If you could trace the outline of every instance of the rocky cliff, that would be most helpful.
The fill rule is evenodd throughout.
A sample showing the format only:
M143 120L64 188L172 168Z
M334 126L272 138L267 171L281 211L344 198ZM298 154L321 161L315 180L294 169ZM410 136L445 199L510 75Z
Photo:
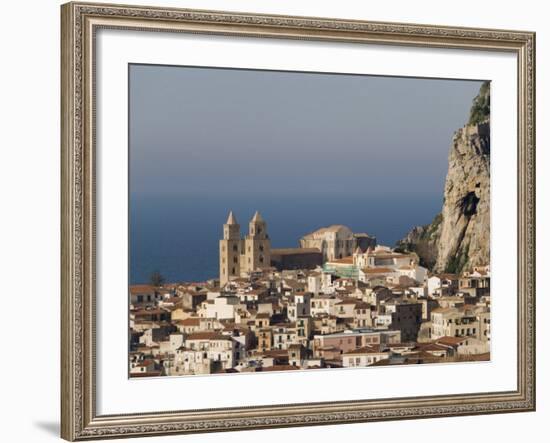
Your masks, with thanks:
M490 206L490 141L489 110L490 106L489 83L484 83L473 102L468 123L454 134L449 154L449 163L444 192L444 201L442 210L429 225L414 227L397 245L399 249L413 251L418 254L423 265L437 272L459 272L477 265L489 264Z

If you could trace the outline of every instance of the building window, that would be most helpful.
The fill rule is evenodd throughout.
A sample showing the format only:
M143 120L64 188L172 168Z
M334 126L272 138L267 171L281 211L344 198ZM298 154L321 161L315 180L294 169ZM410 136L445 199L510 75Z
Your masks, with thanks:
M237 251L238 250L237 245L233 245L233 251Z

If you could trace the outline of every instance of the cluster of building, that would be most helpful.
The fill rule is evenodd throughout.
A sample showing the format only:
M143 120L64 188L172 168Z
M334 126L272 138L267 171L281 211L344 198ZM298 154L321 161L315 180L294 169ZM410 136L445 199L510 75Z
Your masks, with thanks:
M302 237L299 248L271 249L266 223L257 211L250 222L247 235L242 239L239 225L231 212L224 227L219 249L219 278L197 283L172 283L161 286L135 285L130 287L130 343L129 370L132 377L290 370L488 360L490 351L490 271L488 266L480 266L462 274L432 274L420 265L416 254L397 252L388 247L377 245L375 238L365 234L355 234L345 226L333 225Z

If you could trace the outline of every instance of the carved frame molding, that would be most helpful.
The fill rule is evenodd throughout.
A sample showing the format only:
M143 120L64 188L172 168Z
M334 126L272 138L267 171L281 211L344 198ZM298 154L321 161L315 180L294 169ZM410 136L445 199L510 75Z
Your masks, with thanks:
M528 411L535 410L535 33L528 32L301 17L84 3L74 2L62 6L61 74L62 78L61 116L62 164L62 226L61 381L62 437L70 441L102 438L267 428ZM181 32L291 39L317 40L513 52L518 56L518 386L516 391L376 400L351 401L134 414L98 416L95 409L95 222L94 119L95 115L94 36L98 28L110 28L159 32Z

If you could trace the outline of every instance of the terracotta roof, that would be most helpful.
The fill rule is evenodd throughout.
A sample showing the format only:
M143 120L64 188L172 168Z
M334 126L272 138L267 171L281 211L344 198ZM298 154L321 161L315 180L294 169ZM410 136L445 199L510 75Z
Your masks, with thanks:
M155 293L155 287L151 285L131 285L129 288L131 294Z
M144 316L153 315L168 314L168 312L164 310L160 309L156 308L158 309L149 309L151 310L144 309L136 311L133 312L134 316Z
M363 347L354 350L348 351L343 354L348 355L369 354L375 353L379 353L388 352L386 351L381 350L380 345L368 345Z
M281 357L285 357L289 356L287 350L272 349L267 351L259 352L256 354L262 357L273 358Z
M199 326L200 324L200 318L195 317L191 317L186 319L178 321L178 325L179 324L183 326Z
M335 304L337 305L356 305L360 303L360 300L350 298L346 298Z
M344 258L330 260L328 263L345 264L353 264L353 256L349 256L345 257L342 257Z
M196 332L188 335L185 341L190 340L230 340L230 337L217 333L219 332L209 331L206 331L202 332Z

